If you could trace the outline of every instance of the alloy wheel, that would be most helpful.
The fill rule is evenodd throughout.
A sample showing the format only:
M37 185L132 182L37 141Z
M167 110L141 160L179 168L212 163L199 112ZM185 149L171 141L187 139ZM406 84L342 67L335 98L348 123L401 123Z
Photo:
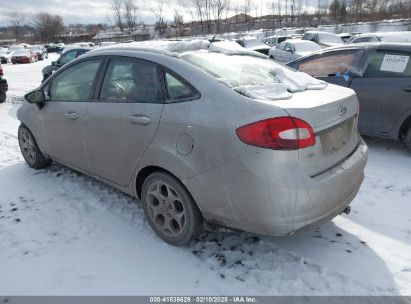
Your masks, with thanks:
M146 197L147 209L152 222L161 232L170 237L178 237L183 233L186 227L186 211L180 195L168 184L162 181L156 181L149 186Z
M34 144L32 139L28 132L28 131L23 129L20 133L20 141L21 149L22 153L28 163L33 164L36 162L36 153Z

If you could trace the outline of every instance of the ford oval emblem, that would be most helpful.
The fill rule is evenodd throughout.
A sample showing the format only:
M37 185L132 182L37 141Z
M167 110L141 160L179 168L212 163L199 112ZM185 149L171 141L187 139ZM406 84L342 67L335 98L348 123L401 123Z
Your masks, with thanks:
M340 107L338 110L338 115L342 116L347 112L347 108L345 107Z

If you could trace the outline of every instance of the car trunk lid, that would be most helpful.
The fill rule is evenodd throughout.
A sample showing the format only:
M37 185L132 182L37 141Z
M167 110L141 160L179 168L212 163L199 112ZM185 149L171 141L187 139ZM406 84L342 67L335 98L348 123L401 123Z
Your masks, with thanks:
M311 176L319 174L336 165L352 153L358 144L359 138L357 130L357 122L358 102L354 91L341 87L333 85L328 85L326 89L320 90L307 90L303 92L294 93L290 99L273 101L274 104L284 109L290 116L302 119L310 124L313 128L316 140L316 145L299 150L299 160L305 171Z

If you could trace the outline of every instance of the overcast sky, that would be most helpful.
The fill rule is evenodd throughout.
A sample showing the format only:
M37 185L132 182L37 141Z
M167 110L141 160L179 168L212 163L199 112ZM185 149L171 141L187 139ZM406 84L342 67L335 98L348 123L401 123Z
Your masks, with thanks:
M40 11L46 11L53 14L57 14L63 17L65 24L78 23L109 23L108 19L113 17L113 13L111 8L112 0L90 0L86 1L74 0L1 0L0 21L0 26L8 25L7 11L17 9L22 11L29 15L33 14ZM149 6L156 7L155 0L136 0L135 2L138 7L138 21L142 21L146 23L152 23L156 20ZM179 0L166 0L165 5L164 14L167 19L171 19L175 9L179 8Z
M78 23L109 23L107 19L112 17L111 4L112 0L90 0L86 1L72 0L1 0L0 19L0 26L5 26L10 25L7 16L7 12L11 10L16 9L23 11L29 16L40 11L46 11L53 14L57 14L63 17L65 24ZM166 0L165 3L164 15L167 20L171 20L176 9L185 16L185 21L191 19L189 13L178 4L182 2L184 3L183 7L187 8L191 0ZM150 9L150 5L155 8L156 6L155 0L136 0L135 2L139 9L138 21L142 21L146 23L152 23L156 20ZM255 6L260 6L265 14L268 0L251 0ZM231 0L231 3L239 3L243 4L245 0ZM253 15L257 14L254 10ZM231 11L231 15L235 14Z

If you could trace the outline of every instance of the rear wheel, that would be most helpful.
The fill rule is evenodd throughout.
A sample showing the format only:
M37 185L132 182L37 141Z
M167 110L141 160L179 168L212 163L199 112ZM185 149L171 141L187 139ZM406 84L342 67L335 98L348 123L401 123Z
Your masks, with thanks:
M144 182L142 189L142 195L143 207L146 218L152 228L159 237L171 245L178 246L187 245L192 240L196 238L202 231L202 217L200 212L192 197L184 186L174 177L168 174L161 172L154 172L148 176Z
M407 129L406 134L404 139L406 147L407 147L410 152L411 152L411 124L410 124Z
M32 168L37 169L41 169L47 167L52 163L51 159L44 155L40 150L32 134L28 128L24 125L20 125L18 132L18 137L20 149L23 156L27 164Z

